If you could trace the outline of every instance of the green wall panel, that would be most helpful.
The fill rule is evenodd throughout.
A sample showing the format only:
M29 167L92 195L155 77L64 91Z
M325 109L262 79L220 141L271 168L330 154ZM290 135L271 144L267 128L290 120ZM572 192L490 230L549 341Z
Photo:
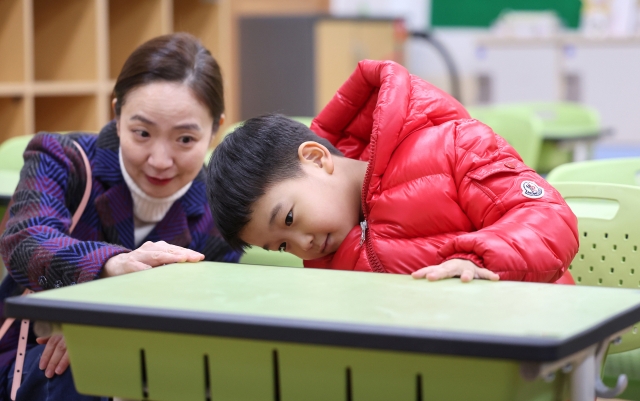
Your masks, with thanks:
M507 9L518 10L555 10L566 27L577 28L579 24L581 0L432 0L431 25L437 27L489 27L502 11Z

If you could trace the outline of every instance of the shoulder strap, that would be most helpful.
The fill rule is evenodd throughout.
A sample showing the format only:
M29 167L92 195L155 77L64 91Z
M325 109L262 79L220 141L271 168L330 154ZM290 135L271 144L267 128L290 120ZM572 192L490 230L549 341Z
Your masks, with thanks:
M85 152L79 144L75 141L72 141L78 150L83 160L85 168L86 174L86 184L85 189L82 200L73 215L69 233L73 231L75 227L83 213L88 203L90 197L92 186L92 172L91 167Z

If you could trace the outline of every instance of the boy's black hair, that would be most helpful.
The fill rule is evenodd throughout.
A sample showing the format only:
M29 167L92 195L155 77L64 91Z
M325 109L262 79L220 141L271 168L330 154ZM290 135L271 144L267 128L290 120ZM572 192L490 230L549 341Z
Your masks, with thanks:
M285 180L300 177L303 173L298 155L299 145L307 141L314 141L326 146L332 155L343 156L340 152L325 139L318 136L303 124L292 120L282 115L272 114L249 119L227 136L214 151L207 167L207 194L214 221L222 236L232 248L239 250L250 245L239 238L240 232L249 223L255 202L266 193L269 187Z

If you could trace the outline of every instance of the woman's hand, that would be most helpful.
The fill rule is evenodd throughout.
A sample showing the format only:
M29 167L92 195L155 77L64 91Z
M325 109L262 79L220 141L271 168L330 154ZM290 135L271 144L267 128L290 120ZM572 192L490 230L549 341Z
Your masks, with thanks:
M435 281L446 278L455 277L460 277L462 282L468 282L473 280L474 278L495 281L499 280L499 275L485 268L479 267L469 260L463 259L451 259L440 264L426 267L418 270L412 273L412 277L417 279L424 278L428 279L430 281Z
M102 278L115 276L149 269L166 264L182 262L197 262L204 259L204 255L195 251L181 247L169 244L163 241L157 242L147 242L138 248L128 253L119 254L107 260L100 275Z
M46 344L45 348L41 356L39 364L40 370L45 370L45 376L50 379L53 378L54 374L60 375L65 372L69 365L69 359L65 341L62 335L58 334L47 337L40 337L36 339L38 344Z

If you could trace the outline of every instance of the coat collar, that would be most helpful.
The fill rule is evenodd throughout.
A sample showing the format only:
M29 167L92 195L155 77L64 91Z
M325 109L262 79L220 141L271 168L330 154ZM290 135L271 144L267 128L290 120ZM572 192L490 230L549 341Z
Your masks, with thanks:
M103 225L104 236L107 242L120 244L130 249L135 248L133 233L133 205L130 191L125 182L119 165L118 152L120 145L115 120L108 123L101 131L97 139L93 173L95 178L104 187L104 192L96 197L94 203ZM194 180L192 185L185 195L175 202L166 215L148 236L150 240L158 238L180 246L188 246L191 241L191 236L188 224L188 219L204 214L207 203L203 168Z

